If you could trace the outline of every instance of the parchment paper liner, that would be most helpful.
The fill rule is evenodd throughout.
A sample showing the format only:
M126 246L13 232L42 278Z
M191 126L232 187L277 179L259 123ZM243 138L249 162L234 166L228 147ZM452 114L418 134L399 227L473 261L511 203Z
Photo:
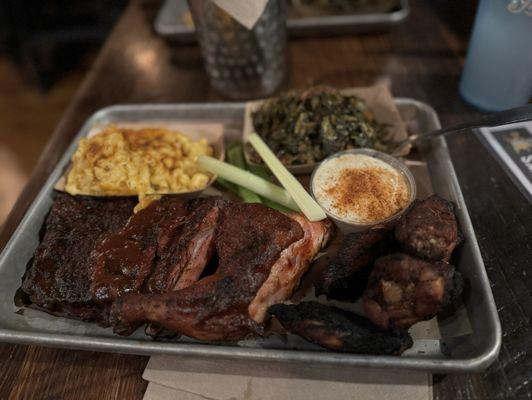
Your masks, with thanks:
M208 123L197 121L173 121L155 120L150 122L120 122L111 124L121 128L139 129L146 128L163 128L178 132L195 141L205 138L213 148L213 157L223 161L225 156L224 135L224 125L221 123ZM171 192L159 193L150 193L147 195L170 194L177 194L191 196L200 193L212 184L215 180L217 176L212 176L205 188L199 190L179 192L175 193ZM65 191L66 179L72 167L72 163L69 164L61 178L55 184L54 189L60 191ZM91 137L100 133L105 127L105 125L94 125L86 136ZM99 194L87 193L82 194L101 197L107 197ZM108 195L115 197L131 196L129 193L122 195Z
M368 106L372 111L376 120L383 124L387 124L389 133L386 140L393 141L398 141L406 139L408 135L404 124L389 89L383 85L378 85L367 87L342 89L340 92L348 95L355 95L365 100ZM251 116L252 112L258 109L266 100L258 100L246 103L244 119L243 138L243 142L247 143L247 138L254 130ZM295 174L310 174L320 162L315 163L286 166L288 170ZM257 165L251 160L248 147L244 146L244 152L247 164Z

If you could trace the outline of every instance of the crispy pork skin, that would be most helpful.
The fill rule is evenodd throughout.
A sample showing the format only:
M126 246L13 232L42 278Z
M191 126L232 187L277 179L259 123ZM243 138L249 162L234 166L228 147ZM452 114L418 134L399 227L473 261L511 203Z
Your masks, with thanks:
M279 304L269 307L269 313L275 317L287 331L302 337L311 342L333 351L375 355L392 354L396 355L400 354L413 345L412 339L406 331L396 331L390 332L381 330L372 324L368 319L350 312L334 307L325 305L315 302L304 302L296 305Z
M339 250L317 279L315 285L315 291L317 296L324 294L330 299L334 299L344 301L354 301L358 299L364 291L375 260L382 255L392 252L394 248L393 237L393 231L387 228L376 228L365 231L350 233L344 239Z
M222 211L220 223L216 231L216 249L219 259L219 265L216 272L180 290L154 294L127 294L119 298L112 307L111 319L115 332L122 334L128 334L145 322L155 323L168 330L186 335L197 339L211 341L235 341L261 333L261 326L251 319L248 313L249 305L270 273L271 268L279 258L283 250L303 237L303 231L298 223L283 214L259 204L228 204Z
M458 223L454 211L454 204L434 195L422 201L416 201L409 211L402 216L396 227L395 236L403 251L416 257L422 258L435 261L449 261L451 255L454 249L460 241Z
M383 329L408 328L419 321L431 319L439 313L450 301L453 289L454 266L438 261L432 263L424 260L414 258L406 254L398 253L392 255L379 258L370 277L367 288L363 296L363 306L365 313L370 320Z
M267 310L269 306L279 303L290 298L295 290L299 285L301 278L307 271L312 261L321 249L325 247L334 231L334 226L330 220L311 222L302 215L296 213L288 215L294 220L298 222L303 230L305 236L282 251L280 258L275 262L267 279L260 288L255 297L248 308L250 317L257 323L262 323L267 315Z
M104 235L119 231L129 218L136 203L134 198L100 198L84 196L73 196L60 192L54 194L54 202L41 231L41 241L28 265L21 289L28 297L30 302L36 306L54 314L65 315L85 320L98 320L105 325L105 309L94 303L90 292L89 267L89 256L96 244L100 242Z

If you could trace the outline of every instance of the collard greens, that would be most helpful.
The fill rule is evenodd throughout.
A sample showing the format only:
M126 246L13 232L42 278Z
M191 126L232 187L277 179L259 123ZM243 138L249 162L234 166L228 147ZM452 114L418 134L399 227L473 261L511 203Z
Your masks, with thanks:
M252 113L252 119L255 131L261 136L276 155L286 165L294 165L318 162L332 154L345 149L362 147L386 150L384 139L387 134L386 125L378 123L364 101L356 96L343 94L333 89L322 87L315 87L304 91L292 91L266 101L259 109ZM260 162L258 155L252 154L253 161Z

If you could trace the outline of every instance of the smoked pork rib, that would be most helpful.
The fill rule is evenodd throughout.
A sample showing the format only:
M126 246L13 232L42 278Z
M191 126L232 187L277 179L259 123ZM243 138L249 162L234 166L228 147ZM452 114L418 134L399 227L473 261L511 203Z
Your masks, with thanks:
M215 251L215 233L221 212L227 201L217 198L201 198L190 201L187 206L187 218L180 221L179 229L174 234L172 238L164 243L159 242L159 246L155 268L146 284L147 292L165 292L169 290L177 290L187 287L198 279Z
M164 248L186 215L187 211L186 202L180 199L172 197L164 197L161 199L153 202L132 216L125 226L120 231L108 234L94 250L91 255L91 291L95 301L104 303L113 301L124 293L140 290L147 276L151 273L159 241Z
M90 284L88 271L89 255L95 246L106 233L118 231L127 221L137 201L132 198L101 198L81 196L72 196L65 193L56 193L53 204L41 231L41 241L28 265L21 288L31 303L52 313L64 314L84 320L97 320L102 318L102 309L93 302L89 289Z
M155 323L169 330L202 340L215 341L236 341L261 332L261 326L251 319L248 313L248 307L259 289L267 278L273 265L279 258L283 250L303 237L303 230L296 221L276 211L259 204L229 204L222 209L220 224L216 231L216 249L220 265L215 273L198 281L183 289L159 294L125 294L113 304L111 318L115 333L128 334L145 322Z
M124 228L118 232L107 236L92 254L91 290L96 301L103 302L114 301L124 293L140 292L145 284L148 291L164 292L175 287L184 287L198 279L214 250L213 233L217 224L220 206L224 201L214 198L199 199L187 201L176 197L165 196L133 215Z
M187 207L188 217L180 221L179 226L171 236L167 235L168 240L160 240L154 269L150 277L145 284L145 291L153 293L163 293L167 291L183 289L198 280L215 251L215 234L222 208L226 205L226 201L216 198L202 198L189 201ZM151 336L173 336L174 334L164 330L155 324L149 324L146 329L146 333Z

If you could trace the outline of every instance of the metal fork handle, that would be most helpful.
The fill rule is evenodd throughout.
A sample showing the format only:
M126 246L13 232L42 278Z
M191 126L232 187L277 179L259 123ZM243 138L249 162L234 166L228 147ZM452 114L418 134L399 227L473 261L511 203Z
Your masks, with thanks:
M489 114L474 120L458 124L427 133L416 134L401 142L399 144L393 153L394 155L400 153L403 148L407 145L417 142L428 140L441 135L466 131L477 128L484 127L490 127L532 120L532 104L527 105Z
M473 121L465 122L435 131L410 136L410 141L413 142L430 139L437 136L479 128L485 126L489 127L503 125L532 120L532 104L528 104L528 105L507 110L501 111L486 115Z

